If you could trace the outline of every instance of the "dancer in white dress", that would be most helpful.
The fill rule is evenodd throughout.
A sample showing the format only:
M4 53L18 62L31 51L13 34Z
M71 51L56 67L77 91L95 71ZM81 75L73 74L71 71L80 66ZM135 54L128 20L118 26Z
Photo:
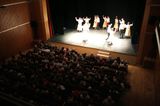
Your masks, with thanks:
M113 43L112 42L112 38L115 32L112 27L112 24L109 24L107 28L107 38L106 38L108 45L112 45Z
M82 22L83 24L83 20L80 16L79 18L75 17L76 21L78 22L77 29L78 32L82 32L83 30Z
M133 26L133 22L131 25L130 22L129 22L124 26L126 27L125 36L126 37L128 38L129 37L130 39L131 35L131 26Z
M85 21L85 22L83 26L83 30L85 31L89 31L90 25L92 25L88 22L92 19L90 18L86 17L82 19Z
M109 39L110 35L112 35L114 31L113 32L113 28L111 28L112 26L112 24L109 24L107 28L107 36L106 40Z

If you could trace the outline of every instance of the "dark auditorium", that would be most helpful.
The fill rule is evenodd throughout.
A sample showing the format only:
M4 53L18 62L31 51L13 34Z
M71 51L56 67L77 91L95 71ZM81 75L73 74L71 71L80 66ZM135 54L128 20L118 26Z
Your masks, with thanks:
M96 1L90 0L0 0L0 105L3 106L84 106L160 106L160 11L160 0L100 0Z

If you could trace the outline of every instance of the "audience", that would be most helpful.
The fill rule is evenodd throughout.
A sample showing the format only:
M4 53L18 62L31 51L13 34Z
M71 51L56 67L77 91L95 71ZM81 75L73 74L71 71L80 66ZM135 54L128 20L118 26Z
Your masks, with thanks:
M20 52L18 56L14 56L10 59L4 61L0 66L0 91L24 100L31 103L35 104L37 106L98 106L111 106L115 104L129 88L129 85L127 81L126 76L128 72L128 65L126 61L122 60L118 57L114 59L110 57L108 58L101 58L92 54L90 55L84 54L80 54L74 50L62 47L51 46L45 42L40 42L35 45L33 49L25 53L21 53Z

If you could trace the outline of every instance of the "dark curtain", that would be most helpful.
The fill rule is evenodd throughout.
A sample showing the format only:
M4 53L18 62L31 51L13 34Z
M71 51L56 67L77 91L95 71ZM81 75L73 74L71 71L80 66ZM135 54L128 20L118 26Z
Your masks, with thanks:
M123 18L127 21L125 22L130 21L130 23L134 22L133 32L132 30L133 39L133 43L136 43L138 37L143 16L144 9L145 3L146 0L104 0L99 0L95 1L91 0L49 0L49 3L51 11L52 17L53 27L54 33L64 33L64 28L69 29L75 29L77 24L76 25L75 17L84 17L86 16L91 17L91 25L93 22L94 15L99 15L101 19L102 20L102 15L105 15L110 16L112 24L114 21L115 16L117 16L120 18L124 17ZM103 21L100 22L101 25Z

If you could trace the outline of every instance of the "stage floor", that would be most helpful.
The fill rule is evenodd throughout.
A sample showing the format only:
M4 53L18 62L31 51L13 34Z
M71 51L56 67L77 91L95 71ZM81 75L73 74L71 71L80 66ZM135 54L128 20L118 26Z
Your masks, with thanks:
M109 39L106 40L107 36L106 30L101 29L99 30L92 29L88 31L78 32L74 29L75 30L66 30L65 29L64 34L59 35L55 35L54 37L50 39L50 41L63 43L68 44L80 46L84 47L93 48L105 51L109 51L121 53L129 55L136 55L136 50L134 46L131 42L131 40L130 38L126 38L120 39L119 34L119 32L114 33L116 34L110 35ZM112 45L111 43L112 41Z

